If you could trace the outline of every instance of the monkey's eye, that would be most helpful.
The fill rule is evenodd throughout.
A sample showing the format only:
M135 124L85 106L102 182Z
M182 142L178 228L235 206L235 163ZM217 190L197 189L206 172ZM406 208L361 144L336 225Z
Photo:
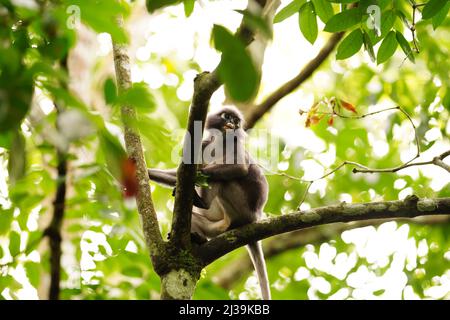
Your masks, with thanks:
M222 113L221 116L222 119L227 120L227 118L228 118L226 113Z

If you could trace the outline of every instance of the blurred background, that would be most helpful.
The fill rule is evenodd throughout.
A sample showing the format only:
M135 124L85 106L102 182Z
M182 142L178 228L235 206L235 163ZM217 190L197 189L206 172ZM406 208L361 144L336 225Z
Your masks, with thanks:
M248 1L197 1L188 17L182 4L168 7L149 15L143 1L135 1L126 10L126 36L108 17L120 11L114 4L102 3L102 14L93 6L82 4L81 18L91 21L69 29L64 4L42 15L40 1L11 1L14 10L0 4L2 47L0 57L0 296L4 299L46 299L50 278L49 245L42 233L51 222L58 183L64 175L67 183L65 214L62 222L61 299L155 299L159 297L159 278L152 269L133 198L123 194L117 160L124 148L119 109L111 102L116 99L111 38L127 37L132 79L137 88L130 95L141 117L140 126L148 167L172 168L178 165L180 147L193 91L193 80L198 72L215 69L221 57L211 42L211 31L215 23L235 32L243 16L234 10L245 9ZM269 198L265 211L268 217L296 211L308 185L275 172L305 179L317 179L346 160L355 161L373 168L395 167L415 156L414 128L402 112L384 112L358 120L335 118L332 124L324 120L306 127L306 112L317 101L334 97L350 102L360 115L399 105L411 116L417 128L421 151L420 160L427 161L449 149L450 120L450 21L448 17L435 31L429 22L418 22L416 27L421 49L413 64L399 48L388 62L377 66L363 50L346 60L336 60L334 52L306 82L282 100L256 124L255 129L268 129L270 140L250 132L249 138L261 163L268 166ZM273 299L450 299L450 220L445 217L428 217L409 221L382 221L327 225L264 240ZM309 188L301 209L333 204L403 199L412 194L422 197L450 197L450 176L441 167L430 165L407 168L396 173L354 174L348 166L316 182ZM261 85L253 103L257 104L284 83L294 77L322 48L331 34L321 32L313 46L301 35L295 15L274 25L273 38L268 43L262 67ZM216 261L203 272L193 299L259 299L258 283L245 250L241 248ZM172 190L152 184L152 194L164 237L168 233L173 205ZM221 87L212 97L210 111L231 102ZM276 140L277 164L264 156ZM67 176L60 173L61 153L66 154ZM282 0L280 8L292 2Z

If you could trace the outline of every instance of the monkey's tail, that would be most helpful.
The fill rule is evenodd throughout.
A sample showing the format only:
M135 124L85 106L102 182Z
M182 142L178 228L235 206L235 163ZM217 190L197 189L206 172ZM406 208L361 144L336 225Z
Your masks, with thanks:
M248 251L256 272L260 286L263 300L271 300L271 295L269 285L269 283L266 266L263 252L262 248L261 241L251 243L247 245Z

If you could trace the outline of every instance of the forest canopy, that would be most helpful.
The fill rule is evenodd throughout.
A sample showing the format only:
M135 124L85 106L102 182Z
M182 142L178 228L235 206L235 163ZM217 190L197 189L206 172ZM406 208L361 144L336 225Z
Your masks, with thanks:
M262 240L273 299L449 299L450 291L450 1L446 0L231 0L94 0L0 0L0 299L260 299L259 284L245 247L249 242ZM226 105L235 105L245 118L246 146L269 181L269 194L262 221L229 230L205 243L194 242L190 232L195 186L208 188L208 178L198 173L196 165L181 162L187 139L196 122ZM149 181L147 168L178 168L176 190ZM181 278L188 284L174 291Z

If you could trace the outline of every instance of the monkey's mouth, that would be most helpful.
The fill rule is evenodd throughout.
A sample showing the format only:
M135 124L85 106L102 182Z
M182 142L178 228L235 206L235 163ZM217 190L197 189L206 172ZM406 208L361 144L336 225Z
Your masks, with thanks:
M225 124L223 128L226 130L226 129L230 129L234 130L235 129L235 125L233 123L229 122Z

